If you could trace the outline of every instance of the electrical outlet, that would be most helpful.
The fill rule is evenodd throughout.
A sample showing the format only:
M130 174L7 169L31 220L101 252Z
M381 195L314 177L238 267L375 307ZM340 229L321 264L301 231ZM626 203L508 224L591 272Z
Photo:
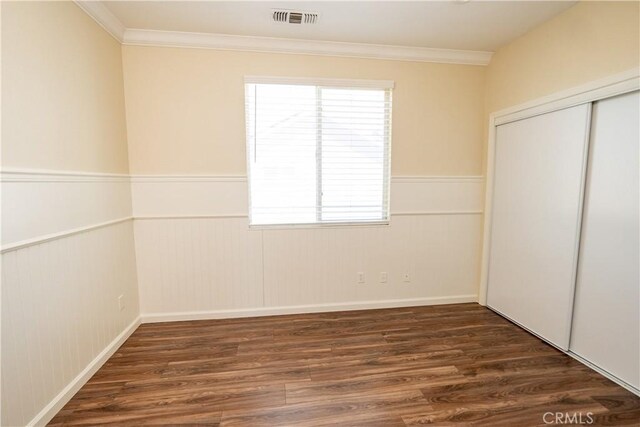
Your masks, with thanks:
M403 282L408 283L411 281L411 278L409 273L404 273L403 276Z
M358 272L357 275L357 283L361 284L365 283L365 277L364 272Z
M387 272L381 272L380 275L380 283L387 283L388 279L388 275Z
M118 298L118 306L120 311L124 310L125 308L125 306L124 295L120 295Z

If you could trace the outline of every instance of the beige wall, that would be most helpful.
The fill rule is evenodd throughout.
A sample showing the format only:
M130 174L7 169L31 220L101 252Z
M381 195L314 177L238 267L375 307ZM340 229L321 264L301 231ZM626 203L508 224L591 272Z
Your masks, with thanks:
M54 175L10 175L6 181L3 173L1 188L3 253L1 257L2 287L1 424L5 426L44 425L118 346L135 327L139 313L137 276L132 221L122 221L105 226L105 222L131 217L131 199L129 182L123 179L70 177L63 180ZM121 45L72 2L2 3L2 168L128 173L128 157L125 121ZM117 307L120 295L126 303L122 311ZM98 228L77 230L101 224ZM10 246L21 242L27 246Z
M640 2L599 2L583 1L500 49L495 53L487 70L487 93L486 112L490 113L536 98L640 66Z
M133 174L246 174L243 76L254 75L394 80L392 171L393 175L478 175L481 170L481 161L485 67L331 57L173 48L123 46L123 56L130 163Z
M40 169L126 173L128 169L126 130L120 44L72 2L2 2L2 167Z

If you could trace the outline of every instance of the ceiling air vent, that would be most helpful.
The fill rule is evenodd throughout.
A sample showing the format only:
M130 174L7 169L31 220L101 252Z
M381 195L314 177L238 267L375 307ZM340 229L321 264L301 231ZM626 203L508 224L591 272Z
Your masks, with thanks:
M274 9L272 12L272 20L277 23L300 24L317 24L319 17L318 13L278 9Z

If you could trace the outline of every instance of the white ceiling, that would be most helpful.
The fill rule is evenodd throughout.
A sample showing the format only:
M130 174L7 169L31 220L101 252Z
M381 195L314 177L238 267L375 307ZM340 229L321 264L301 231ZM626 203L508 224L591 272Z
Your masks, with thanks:
M103 1L104 5L129 29L138 29L206 33L378 44L449 49L493 51L575 4L577 1L484 1L472 0L467 3L456 1L258 1ZM280 8L316 12L320 13L319 23L310 25L277 24L270 19L272 8Z

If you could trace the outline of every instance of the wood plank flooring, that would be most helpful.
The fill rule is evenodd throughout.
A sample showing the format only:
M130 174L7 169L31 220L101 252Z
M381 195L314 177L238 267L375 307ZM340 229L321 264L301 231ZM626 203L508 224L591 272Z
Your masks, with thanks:
M196 424L218 426L411 426L424 424L514 426L545 425L543 416L546 412L581 413L583 422L588 421L587 413L592 413L593 425L640 425L640 398L477 304L450 305L237 319L143 324L59 413L50 425L98 425Z

